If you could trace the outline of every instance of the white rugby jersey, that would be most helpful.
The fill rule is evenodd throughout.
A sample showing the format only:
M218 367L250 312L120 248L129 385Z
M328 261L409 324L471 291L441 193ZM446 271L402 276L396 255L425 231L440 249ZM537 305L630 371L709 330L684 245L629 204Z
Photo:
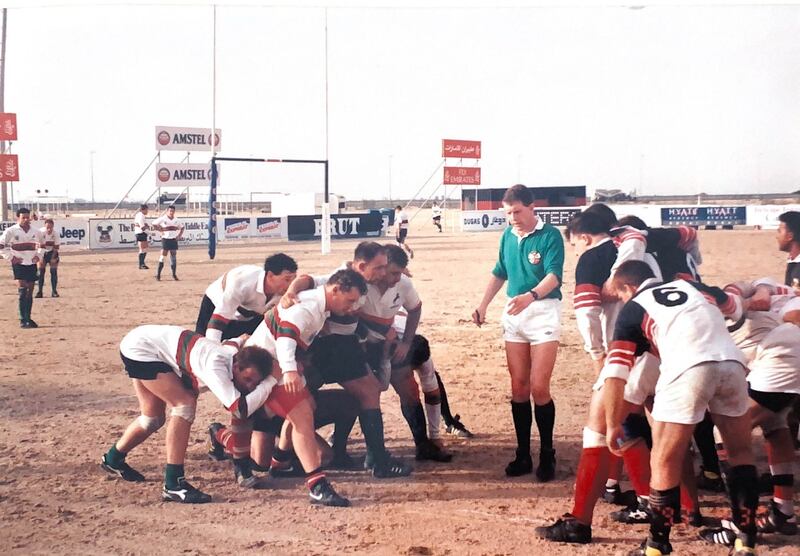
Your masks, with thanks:
M14 224L5 230L0 237L0 251L5 259L10 259L16 258L22 260L18 264L29 266L35 264L38 259L37 246L45 242L39 230L30 225L27 231L22 228L19 224Z
M781 318L788 312L800 310L800 295L792 287L781 284L770 278L762 278L751 282L745 281L740 281L730 284L725 287L725 291L738 295L744 298L749 298L755 293L757 288L761 286L765 286L769 288L770 298L770 307L769 311L775 313Z
M756 356L757 350L760 343L770 332L780 325L782 321L778 315L769 311L746 311L738 321L733 322L729 321L728 329L735 343L743 353L748 362L752 361Z
M160 227L162 239L177 239L180 232L183 230L184 226L177 218L169 218L166 214L156 219L152 224L153 227Z
M330 335L334 334L341 335L352 335L357 333L358 323L359 322L358 315L354 313L346 315L330 314L320 335ZM329 274L312 276L315 288L326 284L332 275L337 271L351 268L351 262L345 262L333 272ZM361 296L357 304L356 309L360 308L365 302L367 296Z
M314 289L301 292L298 296L298 302L287 309L282 308L279 304L268 310L262 322L247 341L247 345L263 347L277 360L283 373L299 370L296 358L298 349L306 351L323 327L330 313L326 309L326 301L324 285Z
M396 216L397 224L399 229L408 229L408 225L409 221L407 214L401 210Z
M46 227L43 227L39 230L42 236L43 242L39 244L39 249L40 253L47 253L59 248L60 244L60 240L54 226L52 233L48 233Z
M733 360L745 364L744 356L729 334L723 315L728 316L735 321L741 317L741 300L736 296L731 295L718 288L681 280L663 283L650 279L644 282L634 297L623 306L617 321L612 342L603 372L604 376L627 379L636 357L648 351L661 358L661 384L668 384L680 376L688 369L702 362Z
M134 230L136 234L144 233L146 230L146 215L140 211L135 214L134 219Z
M800 394L800 327L790 323L781 323L762 339L756 348L755 355L748 365L749 369L748 380L752 389L759 391Z
M365 300L358 313L361 327L366 333L366 341L371 342L379 342L384 340L393 323L398 312L403 309L408 312L420 309L422 302L411 280L407 275L402 275L399 282L382 293L377 286L369 283Z
M244 321L262 317L270 307L274 306L280 299L280 295L266 295L265 290L266 271L256 265L242 265L232 269L217 279L206 289L205 294L212 302L215 308L207 327L206 337L217 341L221 341L223 333L230 321Z
M123 339L120 345L120 351L126 358L143 362L159 361L170 365L179 377L187 377L197 391L200 386L206 386L236 418L247 418L263 405L276 383L275 377L269 377L261 382L251 393L244 395L235 388L232 371L233 359L240 346L238 340L229 340L222 344L211 341L198 334L178 326L164 325L143 325L132 330Z
M442 208L437 205L434 205L431 210L432 210L432 217L435 218L437 217L441 217L442 213Z

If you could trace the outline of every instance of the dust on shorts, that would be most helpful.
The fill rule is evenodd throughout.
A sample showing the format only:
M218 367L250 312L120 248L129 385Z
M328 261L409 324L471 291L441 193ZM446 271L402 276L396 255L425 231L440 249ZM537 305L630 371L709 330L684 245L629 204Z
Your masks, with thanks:
M509 315L507 304L502 316L502 323L504 331L503 337L506 342L536 344L559 340L561 329L561 300L555 299L542 299L533 302L520 313L516 315Z
M660 374L660 362L658 358L649 353L646 353L636 358L626 383L623 396L624 400L634 405L640 406L643 405L648 397L654 396L656 387ZM601 389L607 377L601 372L593 387L594 392Z
M18 264L12 264L12 268L14 279L27 282L36 282L37 278L37 265L35 264L28 265Z
M746 413L749 405L748 388L745 376L746 370L742 364L734 360L704 362L690 368L669 383L658 382L652 413L653 419L662 422L684 424L696 424L702 421L706 410L713 414L731 417L740 417Z

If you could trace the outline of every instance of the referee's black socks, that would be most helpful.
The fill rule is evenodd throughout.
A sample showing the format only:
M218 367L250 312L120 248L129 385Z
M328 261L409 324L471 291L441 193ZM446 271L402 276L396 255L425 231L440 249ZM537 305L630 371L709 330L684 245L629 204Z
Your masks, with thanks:
M540 405L534 404L534 413L535 419L539 433L541 446L540 447L542 451L553 450L553 434L555 418L555 407L552 399L546 404Z
M530 459L530 440L532 423L533 417L530 399L519 403L512 400L511 407L517 442L517 458Z

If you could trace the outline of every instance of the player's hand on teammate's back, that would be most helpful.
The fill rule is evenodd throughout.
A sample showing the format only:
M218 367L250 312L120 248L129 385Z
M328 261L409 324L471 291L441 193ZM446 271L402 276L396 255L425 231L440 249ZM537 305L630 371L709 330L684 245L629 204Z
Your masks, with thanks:
M611 283L612 279L610 277L603 285L601 291L601 299L604 301L614 301L619 300L615 290L612 288Z
M303 382L298 371L290 371L283 374L284 384L286 391L290 394L295 394L299 392L304 387Z
M509 315L516 315L522 312L526 308L533 302L533 297L530 293L526 292L526 293L513 297L510 301L508 305L508 311L507 311Z
M288 291L281 297L280 304L281 308L287 309L298 303L298 298L296 293Z
M771 295L768 288L759 287L753 296L749 298L748 309L754 311L769 311L771 304Z

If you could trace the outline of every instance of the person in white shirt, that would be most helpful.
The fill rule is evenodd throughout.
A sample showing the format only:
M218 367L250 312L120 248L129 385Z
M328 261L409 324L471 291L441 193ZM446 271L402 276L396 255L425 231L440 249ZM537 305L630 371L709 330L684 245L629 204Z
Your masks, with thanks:
M0 253L3 257L11 262L14 279L18 282L20 328L37 328L38 326L31 318L34 284L37 278L37 264L39 260L37 246L43 243L41 232L31 225L29 209L23 207L16 211L17 223L6 229L0 237Z
M43 298L43 291L44 277L47 265L50 265L51 291L51 296L55 298L60 297L57 290L58 280L58 275L57 270L60 258L59 253L60 241L58 235L54 229L54 220L48 217L45 221L45 226L39 229L43 239L43 243L39 245L39 253L40 259L38 265L39 272L38 281L38 291L35 298Z
M277 305L268 311L262 322L248 341L248 345L256 345L264 348L277 360L282 376L274 391L267 400L267 405L272 413L286 419L284 433L291 435L291 443L304 470L311 503L332 506L350 506L349 501L336 493L321 469L321 455L314 426L314 410L304 374L305 367L308 362L308 349L331 315L345 315L353 313L362 295L366 294L367 286L363 276L351 269L342 269L330 276L325 285L299 293L294 304L287 308ZM235 455L237 451L235 445L229 450Z
M434 202L432 206L432 220L434 225L438 228L440 233L442 232L441 217L442 219L442 208L438 204Z
M207 387L236 418L247 419L263 406L277 382L273 373L273 359L266 350L256 347L241 348L246 336L220 344L179 326L145 325L134 329L125 336L120 345L120 353L126 372L131 379L140 407L141 415L131 422L121 437L102 458L101 469L126 481L143 482L145 477L125 462L127 454L163 426L166 420L166 407L170 406L170 419L166 436L167 460L162 500L184 503L207 503L212 498L185 481L184 463L191 427L195 417L197 398L201 387Z
M409 219L402 206L397 205L395 209L395 217L396 239L397 243L404 249L412 260L414 256L413 251L406 241L408 235L409 223Z
M636 553L651 556L671 553L669 534L676 517L680 514L680 479L684 457L696 425L708 410L723 440L730 465L726 475L733 521L739 526L732 555L754 554L756 539L756 512L758 504L758 481L751 443L751 421L748 410L745 358L729 335L723 315L737 322L743 312L741 298L702 284L680 280L664 283L656 281L651 267L640 261L628 261L619 267L612 280L612 288L625 304L619 314L610 348L600 378L606 411L606 443L613 454L620 455L624 445L623 416L623 393L635 358L648 351L658 355L661 361L661 374L656 384L653 408L653 448L651 457L650 506L652 513L649 536Z
M150 227L145 220L148 213L148 204L141 204L139 209L134 217L134 231L139 250L138 255L139 264L138 269L149 269L145 262L148 246L148 236L147 231Z
M164 257L169 253L173 280L177 281L176 268L177 264L176 255L178 248L178 242L182 238L184 230L184 225L175 218L175 207L172 205L168 207L166 214L155 220L152 224L152 228L161 232L162 238L162 247L156 277L157 281L161 279L161 275L164 265Z
M198 316L195 331L213 340L218 341L238 336L244 333L252 334L263 319L264 313L278 302L297 275L297 264L294 259L283 253L277 253L266 258L263 268L256 265L241 265L230 270L218 278L206 289Z

